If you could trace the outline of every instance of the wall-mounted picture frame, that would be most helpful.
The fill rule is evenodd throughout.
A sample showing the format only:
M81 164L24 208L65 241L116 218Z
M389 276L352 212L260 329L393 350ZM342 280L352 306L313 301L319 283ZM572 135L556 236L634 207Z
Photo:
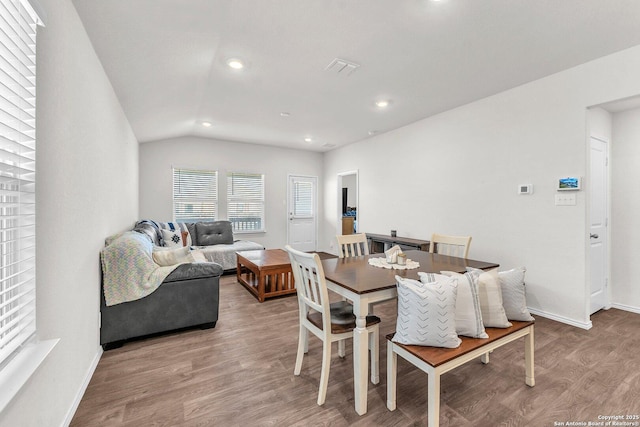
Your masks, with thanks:
M560 191L576 191L581 189L581 183L582 179L579 177L566 177L564 178L559 178L557 190Z

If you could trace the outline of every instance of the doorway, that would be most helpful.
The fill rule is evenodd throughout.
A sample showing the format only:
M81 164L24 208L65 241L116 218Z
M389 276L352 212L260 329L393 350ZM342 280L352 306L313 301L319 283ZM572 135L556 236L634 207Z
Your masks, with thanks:
M289 175L288 186L288 236L287 240L289 245L295 249L307 252L316 250L317 244L317 177L293 175Z
M608 220L607 216L608 210L608 146L607 142L591 136L590 141L590 211L590 276L591 280L590 299L590 315L603 308L608 306L607 290L608 274L608 252L607 248L608 236Z
M358 170L353 171L343 172L337 175L337 192L338 196L337 205L337 221L336 234L354 234L359 232L359 220L360 215L358 203L358 191L359 187L358 176Z

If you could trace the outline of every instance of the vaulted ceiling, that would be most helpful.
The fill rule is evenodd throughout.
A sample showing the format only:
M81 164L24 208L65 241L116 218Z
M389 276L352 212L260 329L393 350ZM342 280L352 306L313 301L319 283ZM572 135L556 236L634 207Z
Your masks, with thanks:
M378 134L586 62L640 44L640 0L192 0L72 0L137 137L140 142L190 135L310 150L324 151ZM239 70L228 67L229 59L240 59L245 67ZM381 99L389 102L383 109L375 104Z

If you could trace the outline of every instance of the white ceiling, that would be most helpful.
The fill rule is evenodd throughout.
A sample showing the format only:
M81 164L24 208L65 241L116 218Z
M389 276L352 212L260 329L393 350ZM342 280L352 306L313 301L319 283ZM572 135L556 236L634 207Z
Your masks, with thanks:
M142 142L187 135L321 151L368 138L370 131L381 133L617 51L640 44L640 0L185 0L73 0L80 16L137 137ZM361 65L349 75L325 69L337 57ZM231 70L225 63L231 57L243 59L247 65L242 71ZM392 102L383 112L373 103L384 97ZM200 122L209 121L214 125L205 129Z

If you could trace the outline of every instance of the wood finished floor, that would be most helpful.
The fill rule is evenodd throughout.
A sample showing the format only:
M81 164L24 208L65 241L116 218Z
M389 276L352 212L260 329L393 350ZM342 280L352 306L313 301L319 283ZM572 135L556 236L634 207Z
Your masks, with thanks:
M270 300L261 304L230 276L222 276L220 291L220 317L215 329L186 331L138 341L104 353L70 426L301 426L320 425L343 426L426 426L426 375L399 357L397 409L392 413L386 409L386 344L383 337L394 330L396 309L394 300L377 305L376 312L381 318L380 341L381 383L369 386L367 415L359 416L354 411L351 344L347 344L347 356L340 360L335 343L326 402L321 408L316 403L321 363L321 342L312 336L300 377L293 376L297 338L297 299L293 297ZM489 365L471 362L442 376L440 425L461 427L508 426L554 426L554 422L597 421L599 415L640 415L640 315L612 309L592 316L593 328L588 331L538 317L535 332L535 364L536 386L531 388L524 384L523 339L494 351Z

